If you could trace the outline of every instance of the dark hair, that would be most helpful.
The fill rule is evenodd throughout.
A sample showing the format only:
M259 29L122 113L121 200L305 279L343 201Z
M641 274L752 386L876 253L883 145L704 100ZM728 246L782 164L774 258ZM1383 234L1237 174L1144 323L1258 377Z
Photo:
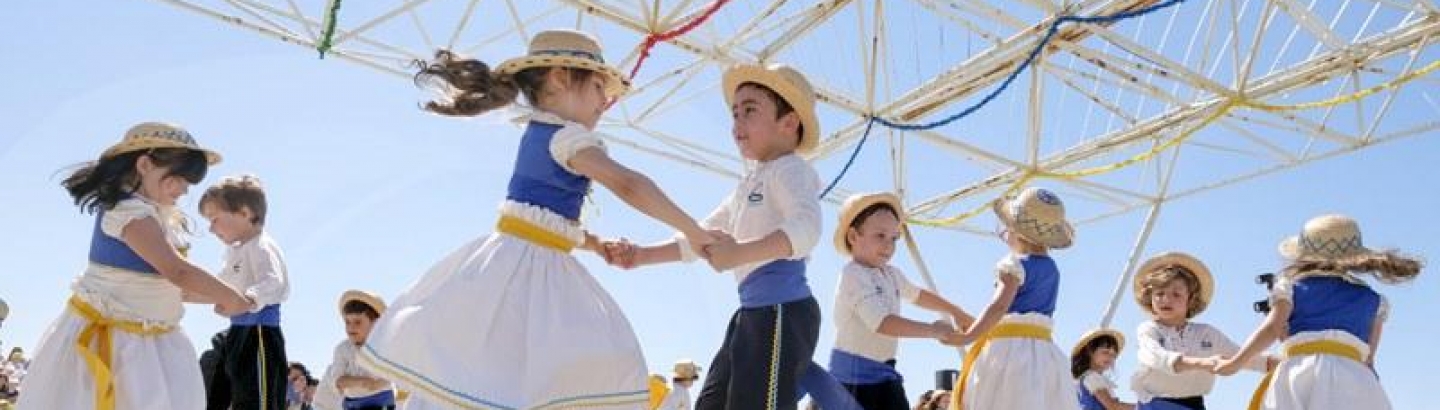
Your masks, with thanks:
M1316 271L1366 273L1387 284L1396 284L1406 282L1417 277L1423 267L1424 263L1416 258L1405 256L1393 250L1387 250L1381 252L1364 254L1335 260L1313 259L1304 258L1293 261L1283 271L1285 275L1292 277L1302 273Z
M201 151L182 148L156 148L142 151L133 151L82 164L79 168L62 181L62 185L72 197L75 203L83 212L92 213L113 208L117 203L139 187L140 181L135 169L136 162L143 156L148 156L155 165L166 169L166 176L179 176L194 185L204 179L209 165L205 154Z
M779 119L785 115L795 112L794 107L774 90L762 84L754 82L745 82L739 85L737 89L749 86L761 91L769 97L774 103L776 107L775 119ZM801 121L798 127L796 136L798 145L802 138L805 132L804 128L805 124Z
M290 361L288 367L291 370L299 370L304 377L310 377L310 373L307 367L300 362L294 361Z
M1096 350L1107 347L1118 351L1119 347L1118 341L1112 335L1105 334L1096 337L1087 342L1076 354L1071 356L1071 365L1072 377L1078 379L1091 367L1091 357Z
M368 317L371 321L378 319L379 313L370 305L358 300L350 300L345 303L342 308L342 314L348 315L351 314L362 314Z
M887 211L898 218L899 214L897 210L887 203L881 202L869 206L859 212L854 219L849 222L849 229L854 229L858 230L860 227L868 218L881 211ZM847 236L845 243L847 250L852 246Z
M415 84L422 88L433 89L442 95L441 101L429 101L423 105L423 109L442 115L453 116L475 116L514 103L518 95L523 94L530 105L538 104L545 77L553 67L534 67L521 70L513 74L501 74L494 72L485 62L460 57L448 50L439 50L432 61L416 61L415 65L420 68L413 78ZM590 70L567 67L572 83L584 82L597 73Z
M244 175L236 177L227 177L220 182L208 188L200 198L199 204L202 208L208 203L214 203L226 212L237 213L244 209L249 209L252 214L251 223L262 226L265 222L267 211L267 203L265 193L259 179L252 175Z

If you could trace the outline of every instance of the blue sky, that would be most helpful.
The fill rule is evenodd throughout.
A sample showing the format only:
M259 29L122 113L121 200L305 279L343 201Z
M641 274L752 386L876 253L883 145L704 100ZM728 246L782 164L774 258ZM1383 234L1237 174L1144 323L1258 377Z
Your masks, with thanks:
M491 229L513 158L518 131L495 115L467 120L438 119L415 108L425 95L395 77L335 59L320 60L310 51L221 25L154 1L64 7L46 2L25 2L0 17L0 47L12 62L0 66L5 92L0 93L0 193L0 229L8 238L0 251L0 295L12 308L0 332L4 345L32 348L45 327L59 314L71 280L82 271L92 217L79 214L58 184L66 167L95 157L134 123L155 120L178 122L227 158L203 185L223 175L255 173L267 183L271 203L268 229L285 250L293 291L283 311L290 357L322 370L343 333L334 303L343 290L363 287L392 298L446 253ZM1217 275L1219 292L1202 318L1241 342L1261 319L1249 306L1264 295L1252 276L1279 268L1275 245L1313 215L1339 211L1358 218L1372 247L1396 247L1421 256L1440 253L1435 212L1440 199L1424 176L1440 155L1440 140L1434 131L1175 202L1164 207L1146 253L1180 249L1200 256ZM706 367L736 304L733 279L696 263L622 272L605 266L592 255L579 256L625 310L640 338L652 371L665 373L676 358L692 358ZM1075 247L1055 253L1064 274L1055 334L1062 348L1099 321L1144 214L1137 212L1081 227ZM1378 359L1378 371L1396 408L1424 408L1433 362L1426 349L1440 334L1425 318L1440 287L1428 271L1412 284L1380 288L1394 306ZM990 298L993 262L1005 252L997 240L916 227L920 247L943 295L977 313ZM685 209L699 217L708 212L734 182L617 147L614 156L651 176ZM668 230L628 208L609 193L597 189L587 225L599 234L651 241L669 236ZM912 397L931 386L934 370L958 366L957 351L928 341L904 341L898 361ZM695 101L666 120L691 124L694 139L728 150L728 122L719 93ZM810 263L811 284L826 314L830 314L836 275L843 263L823 240ZM1221 380L1209 400L1214 408L1239 408L1248 398L1259 375L1247 374ZM1023 100L988 108L961 123L976 129L1016 128ZM199 347L227 323L200 306L189 309L182 325ZM859 188L880 188L888 173L877 148L863 155L852 176ZM192 256L203 267L217 267L222 248L212 236L197 237ZM1114 323L1129 334L1143 317L1126 292ZM1125 351L1115 377L1126 399L1135 354ZM1395 106L1394 118L1435 118L1430 106ZM1199 175L1228 166L1219 160L1189 163L1183 171ZM817 356L823 361L835 334L827 319ZM919 162L909 166L945 174L947 162ZM838 171L838 160L816 165L826 180ZM911 260L902 255L894 262L921 282ZM193 216L200 185L181 202ZM1433 94L1436 82L1423 80L1412 87ZM826 236L833 227L834 207L826 205ZM931 321L931 314L908 308L906 316ZM937 185L952 184L953 177L935 176ZM979 225L993 224L993 216L983 215Z

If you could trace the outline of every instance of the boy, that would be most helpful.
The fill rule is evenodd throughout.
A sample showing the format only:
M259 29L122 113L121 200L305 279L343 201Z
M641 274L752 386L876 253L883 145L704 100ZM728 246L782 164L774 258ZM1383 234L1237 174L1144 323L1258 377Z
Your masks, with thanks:
M348 290L340 298L340 308L347 337L336 346L332 362L327 369L315 395L315 406L322 409L369 410L393 410L396 406L396 396L390 381L380 378L360 366L355 357L364 345L375 322L385 310L386 304L376 294L358 290Z

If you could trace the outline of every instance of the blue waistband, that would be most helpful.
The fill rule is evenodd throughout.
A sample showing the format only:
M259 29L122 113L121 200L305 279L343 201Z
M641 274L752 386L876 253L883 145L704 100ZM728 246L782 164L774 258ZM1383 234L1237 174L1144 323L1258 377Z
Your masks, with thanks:
M892 364L883 363L864 357L837 349L833 349L831 355L829 367L830 371L840 382L848 384L872 384L890 381L903 381L903 377L896 370Z
M803 299L812 295L805 278L806 260L776 260L756 268L739 284L739 293L741 306L746 308L776 305Z
M392 390L385 390L368 396L353 398L348 397L344 398L342 405L343 409L355 409L369 407L378 407L391 406L395 404L395 397Z
M249 312L239 315L230 318L232 326L252 326L256 325L267 326L280 326L280 304L272 304L266 306L257 312Z

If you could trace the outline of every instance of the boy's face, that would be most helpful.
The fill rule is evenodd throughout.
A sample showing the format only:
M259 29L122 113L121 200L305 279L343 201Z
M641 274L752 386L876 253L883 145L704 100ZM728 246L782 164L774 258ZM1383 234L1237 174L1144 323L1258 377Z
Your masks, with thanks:
M230 244L246 239L254 230L254 226L252 222L252 214L248 207L243 207L237 212L231 212L226 210L214 201L207 201L201 204L201 214L210 224L209 230L219 238L223 243Z
M893 212L887 209L881 209L872 213L862 222L858 228L849 228L846 237L851 246L851 254L855 260L867 266L874 267L880 267L888 264L893 255L900 232L900 223Z
M1163 286L1151 292L1151 309L1160 322L1172 324L1186 322L1188 313L1191 291L1184 281L1177 278L1168 282Z
M766 161L775 159L794 150L798 144L799 115L793 112L777 117L778 107L768 91L758 86L750 85L742 85L735 90L732 108L732 135L743 157L750 160Z
M366 315L362 313L348 313L343 315L344 324L347 337L350 342L357 345L363 344L371 331L374 322Z

